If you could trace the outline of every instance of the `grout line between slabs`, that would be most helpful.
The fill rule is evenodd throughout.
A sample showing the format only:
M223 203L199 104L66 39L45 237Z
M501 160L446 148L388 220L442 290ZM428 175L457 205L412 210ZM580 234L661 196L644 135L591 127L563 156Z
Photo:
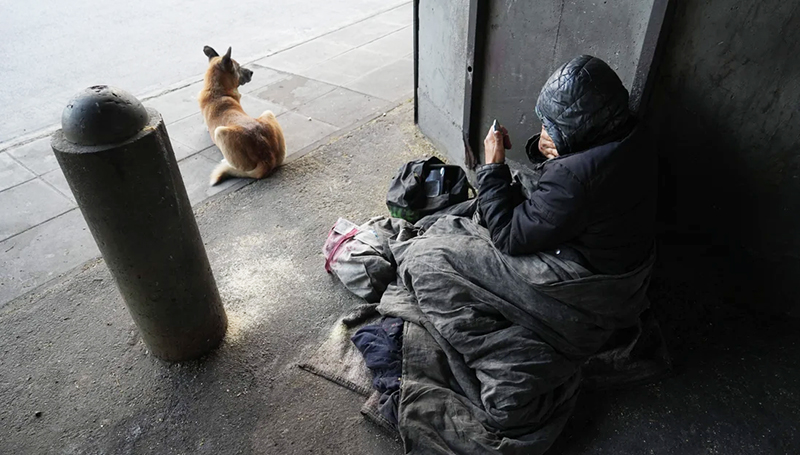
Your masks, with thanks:
M300 158L322 145L333 136L339 133L346 134L367 123L383 115L380 109L373 113L345 127L339 127L320 120L315 121L335 128L336 129L327 135L287 156L288 160L283 164L287 164ZM70 212L80 208L76 206L45 220L38 224L25 229L4 239L0 240L0 243L3 243ZM211 163L216 163L216 161L201 154L215 145L211 145L188 156L178 162L182 162L192 157L199 155L205 160ZM373 97L386 101L387 105L385 111L387 112L399 106L405 96L403 96L394 101L384 100L383 98ZM40 177L36 177L55 190L61 195L66 197L63 193L48 182ZM228 189L226 189L205 199L198 201L196 205L206 201L211 198L221 194L226 193ZM67 197L70 203L77 204L73 202ZM363 94L367 96L372 95Z
M380 117L403 104L406 100L406 94L393 101L387 101L386 109L382 112L379 110L349 125L336 130L288 156L283 165L291 163L303 157L313 151L326 144L336 135L343 136Z
M339 133L343 135L351 132L383 115L380 110L346 127L341 128L288 156L283 165L297 161L328 142L334 134ZM44 289L48 284L80 267L84 267L88 264L102 259L102 254L91 258L38 284L23 292L4 301L0 301L0 311L10 303ZM239 185L235 184L192 205L193 216L197 217L197 212L204 204L212 202L229 194L243 189L259 181L258 180L248 179L243 179L243 184ZM396 108L404 103L403 96L389 104L386 112ZM40 224L40 225L79 209L76 207L54 217ZM34 228L35 226L1 241L2 243ZM200 153L210 148L203 149ZM214 161L204 156L204 158Z
M45 224L53 220L69 213L75 210L79 210L80 209L76 206L43 221L33 226L27 228L4 239L0 239L0 243L2 243L13 239L29 231Z
M383 114L378 110L373 114L351 125L341 127L319 120L314 121L336 129L329 134L291 154L290 162L295 161L321 145L325 141L338 133L353 131L357 126L376 119ZM299 106L292 108L276 103L287 110L277 116L279 117L289 112L302 115L299 110L322 97L327 95L338 89L344 89L365 96L381 100L392 104L390 110L401 103L396 100L388 100L384 98L355 90L339 84L330 84L333 88L307 101ZM406 5L402 4L340 28L252 61L246 64L253 64L258 60L287 51L293 48L365 21ZM48 186L67 199L70 203L75 204L71 199L56 187L41 177L45 174L38 174L8 152L8 157L35 176L1 191L9 190L38 178ZM372 43L392 34L397 33L411 25L406 25L378 37L320 62L323 63ZM217 162L201 154L206 150L211 149L213 145L200 150L190 146L178 140L170 139L192 150L192 154L184 158L181 162L195 156L200 155L204 160L213 163ZM0 241L4 242L79 208L76 206L70 209ZM141 98L143 102L181 89L189 86L199 81L195 80L178 87L151 96ZM311 80L328 84L324 81L307 77L293 72L280 70L259 64L255 65L290 75L302 77ZM398 59L367 72L356 78L357 80L393 64L407 56L403 56ZM51 133L46 133L39 137L32 138L28 141L10 146L2 151L6 151L14 147L23 145L41 138ZM193 113L172 122L168 126L176 123L197 114ZM259 97L251 94L257 90L247 93L255 98L260 99ZM209 199L207 198L197 202L199 204ZM225 193L228 191L223 191L217 194Z
M331 31L285 48L252 59L243 65L249 65L257 61L289 50L298 46L341 30L361 23L378 16L400 8L405 6L410 2L406 2L399 5L378 12L361 20L348 24ZM53 125L40 129L39 131L20 136L22 139L16 142L12 139L6 142L0 142L0 152L21 146L50 135L58 129L60 125ZM203 80L202 76L197 76L175 83L172 87L156 92L144 93L138 100L142 102L176 91ZM389 33L403 29L412 25L405 25ZM373 42L363 43L362 46ZM387 34L375 39L383 38Z
M193 153L184 158L180 160L175 160L179 162L197 153L199 153L205 150L211 146L198 150L197 148L189 145L179 140L169 136L170 143L177 143L193 151ZM171 125L172 125L184 119L175 121L169 124L164 124L167 129ZM170 131L167 131L168 136ZM174 146L173 148L173 155L174 153ZM187 118L192 115L185 117ZM196 114L191 114L194 115ZM204 123L205 125L205 120Z
M9 157L15 162L36 176L40 176L40 174L39 174L25 164L14 156L13 156L9 151L5 150L1 152L0 153L6 153L8 157Z
M5 300L0 300L0 312L6 315L8 310L4 309L11 303L17 300L36 293L40 290L44 290L47 285L72 272L81 267L85 267L90 263L100 260L102 260L102 256L95 256L90 259L85 260L77 265L59 273L51 272L54 275L48 275L47 279L37 285L32 278L25 281L21 281L20 284L23 285L23 292ZM26 289L26 284L34 282L33 286Z
M290 50L320 38L324 38L324 37L340 31L344 29L361 23L380 15L405 6L408 3L404 3L397 6L372 15L361 20L328 32L310 39L261 57L249 61L246 65L254 63L258 60L261 60ZM361 47L364 46L395 32L411 26L413 24L408 24L394 30L370 41L348 50L342 53L342 54Z
M54 190L59 194L67 198L67 200L77 208L77 202L72 200L73 194L68 195L66 194L54 185L49 182L43 178L44 173L43 175L38 177L44 183L50 187ZM59 168L48 172L49 173L54 172L61 169Z
M41 177L38 175L34 174L34 177L28 179L21 182L17 183L2 190L0 190L0 193L11 190L22 185Z
M400 28L378 37L372 40L350 48L342 52L338 53L307 67L302 68L300 71L305 71L310 69L358 49L360 49L379 40L400 32L407 28L411 27L411 23ZM266 68L285 73L299 75L290 71L282 70L267 66L269 64L260 64L256 61L249 62L248 65L255 65ZM328 35L343 29L339 29L300 44L295 47L312 42L318 39L323 38ZM292 49L290 48L260 59L261 60L278 55ZM373 51L366 51L370 52L381 54ZM403 59L407 54L402 57Z

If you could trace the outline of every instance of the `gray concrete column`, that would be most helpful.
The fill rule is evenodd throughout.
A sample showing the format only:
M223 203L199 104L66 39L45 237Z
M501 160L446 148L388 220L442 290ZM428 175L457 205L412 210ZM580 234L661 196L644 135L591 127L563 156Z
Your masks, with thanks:
M227 330L227 320L205 250L161 115L153 109L145 109L135 97L121 90L105 86L96 86L79 93L69 103L62 116L62 129L53 133L51 145L66 179L146 345L156 357L169 361L181 361L199 357L218 345Z

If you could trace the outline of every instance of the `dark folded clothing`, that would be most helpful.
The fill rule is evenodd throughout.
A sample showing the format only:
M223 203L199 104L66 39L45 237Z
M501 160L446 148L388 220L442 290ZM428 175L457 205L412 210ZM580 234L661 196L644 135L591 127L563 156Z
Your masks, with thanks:
M397 423L397 399L400 387L400 380L402 373L402 342L403 320L399 318L384 318L380 324L366 326L358 330L351 339L364 357L366 365L373 373L373 387L382 394L380 398L380 413L393 424Z

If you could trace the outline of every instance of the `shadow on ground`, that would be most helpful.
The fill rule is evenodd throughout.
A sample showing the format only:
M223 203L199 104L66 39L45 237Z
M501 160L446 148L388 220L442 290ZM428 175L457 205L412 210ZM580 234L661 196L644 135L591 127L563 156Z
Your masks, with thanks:
M341 216L358 222L387 212L383 201L389 180L401 163L434 151L413 126L412 106L408 103L280 169L274 176L208 202L197 210L197 218L231 325L221 348L199 361L169 365L149 356L102 260L93 262L0 308L0 453L117 454L401 454L401 444L362 419L359 413L362 397L294 367L314 352L337 317L360 302L325 273L320 249L329 228ZM705 291L684 276L672 277L659 272L650 291L677 365L673 375L656 384L625 390L582 395L577 412L551 454L620 454L755 454L800 453L798 435L798 335L789 322L761 317L727 307L712 289ZM697 266L691 276L709 275L707 269Z
M229 330L219 350L196 362L165 364L148 354L103 261L95 261L1 308L0 320L0 453L66 453L163 454L336 453L351 454L400 453L400 444L364 420L359 413L363 401L357 395L296 368L295 364L317 348L336 318L359 301L324 272L321 248L328 231L339 216L358 221L386 213L385 194L390 179L402 163L434 151L413 126L412 106L408 103L282 168L272 177L211 201L197 209L197 219L229 319Z
M800 418L800 334L794 321L732 306L721 290L725 274L694 254L681 256L681 248L661 247L661 267L656 271L649 293L669 346L674 364L673 374L657 383L627 390L584 393L564 433L551 451L555 454L604 454L609 453L652 454L792 454L800 452L800 436L796 430Z

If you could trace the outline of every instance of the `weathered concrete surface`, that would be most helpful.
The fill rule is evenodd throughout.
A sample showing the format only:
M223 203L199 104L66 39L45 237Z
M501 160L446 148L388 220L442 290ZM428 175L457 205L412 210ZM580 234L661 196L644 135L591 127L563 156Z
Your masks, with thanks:
M555 69L575 56L589 54L602 58L615 69L629 90L632 84L653 2L632 0L609 2L554 1L524 2L509 0L481 1L481 21L485 23L485 32L476 38L476 46L484 46L482 62L476 61L479 99L472 100L477 106L472 122L477 124L478 137L472 137L473 146L482 144L483 135L496 117L508 130L515 146L508 154L509 158L525 161L524 145L526 139L540 130L541 124L533 110L542 86ZM468 69L466 63L468 2L449 2L432 4L421 2L420 7L420 51L419 78L420 128L453 160L463 164L464 150L461 133L464 111L464 84Z
M13 0L0 0L0 37L4 43L0 50L0 79L9 89L0 90L0 112L4 120L0 125L0 149L7 142L58 123L65 100L87 86L104 83L124 88L140 98L145 94L169 88L175 84L203 73L208 63L201 52L204 43L219 47L232 46L234 59L243 64L287 48L402 4L404 0L348 0L333 2L325 0L284 0L276 3L257 0L242 0L222 11L218 2L211 0L180 0L176 1L142 0L135 3L90 0L21 2Z
M800 300L797 283L800 266L800 125L798 118L800 99L800 7L797 2L738 0L729 2L678 1L664 56L654 88L650 124L660 146L662 182L660 211L666 245L670 248L685 247L688 255L706 258L711 268L728 268L731 275L718 291L763 311L800 313Z
M526 162L524 147L526 139L541 130L541 123L533 111L543 84L556 68L578 55L589 54L605 60L619 75L626 88L631 88L653 0L642 1L638 0L591 2L568 0L540 2L518 2L510 0L495 0L488 3L488 21L480 109L478 119L479 131L486 132L495 117L508 129L515 147L507 154L511 158Z
M681 249L694 258L708 259L708 266L727 269L730 278L718 291L741 304L776 313L800 315L800 299L795 279L800 273L800 172L798 109L800 98L800 8L796 2L737 0L729 2L675 1L674 16L666 19L668 38L653 90L648 123L660 147L662 246L668 249ZM654 1L594 2L561 1L525 2L494 0L481 3L487 31L476 38L485 44L483 67L476 68L477 94L471 134L479 153L481 138L495 117L509 129L514 147L507 156L525 163L524 140L541 128L533 109L543 82L557 66L578 54L589 53L605 59L614 67L627 87L631 87ZM444 11L461 18L466 7L421 7L420 12L420 128L456 162L464 155L457 133L462 123L464 67L464 31L450 24ZM426 58L437 64L426 68Z
M146 109L131 95L117 92L113 98L107 95L100 97L93 90L72 100L69 107L74 110L70 124L81 126L57 131L52 137L52 149L94 238L148 349L159 359L171 361L195 360L216 347L224 336L227 323L224 310L192 208L162 116L153 108ZM121 96L128 115L107 115L123 124L117 128L116 137L109 135L113 129L93 136L108 120L99 120L105 110L119 111L117 98ZM73 114L90 105L83 114ZM108 142L97 142L103 135ZM76 140L90 145L72 143ZM135 130L138 119L142 123Z
M92 263L37 292L7 304L0 314L0 453L146 453L159 454L318 453L369 454L398 452L398 444L364 421L359 412L363 399L293 366L317 347L335 319L358 301L325 274L320 250L328 230L340 215L356 221L386 213L384 197L389 181L401 164L433 150L411 124L411 105L407 104L356 132L280 169L275 175L200 207L198 222L229 319L229 330L221 347L203 360L179 365L164 364L148 354L103 261Z
M468 22L469 2L420 2L419 9L418 104L418 121L420 129L438 148L449 156L451 162L464 165L464 148L462 132L464 112Z
M332 321L359 301L324 272L320 249L328 229L339 215L357 221L385 212L384 197L389 179L401 163L433 150L412 125L410 103L401 108L284 167L272 177L206 203L198 209L198 222L230 321L229 333L220 348L202 360L179 365L165 364L148 355L103 262L94 262L0 309L0 453L115 454L401 454L400 444L366 423L358 413L363 399L293 366L312 353L327 335ZM690 295L684 285L698 272L716 280L700 267L665 280L662 270L651 291L676 361L676 374L654 385L627 390L582 395L578 410L553 454L652 454L684 455L716 453L729 455L792 454L800 452L797 424L800 419L800 334L790 323L760 318L728 307L714 294Z
M413 91L412 32L412 4L406 0L399 6L378 14L365 8L363 0L330 5L348 13L349 21L369 12L368 18L328 33L333 17L326 16L294 37L303 43L248 64L246 48L234 43L233 57L254 71L253 80L241 88L241 104L246 113L256 117L266 110L273 110L283 129L287 143L287 160L292 160L344 130L411 97ZM71 191L50 147L50 137L45 137L0 153L0 232L0 306L99 255L98 251L76 205ZM245 183L243 179L231 179L211 188L207 177L223 156L212 142L199 109L197 99L207 61L200 52L204 40L187 58L192 57L195 82L145 100L145 106L157 109L164 119L191 203L195 205L220 192L232 191ZM168 84L178 73L174 65L160 65L156 72L146 63L137 62L136 71L125 73L132 77L156 77ZM103 69L125 68L119 61L139 49L127 48L125 53L111 47L114 56ZM269 20L256 20L258 27L274 38L283 36L273 24L279 17L270 16ZM158 12L168 19L185 24L186 18L182 11L169 8ZM235 10L240 13L249 8L265 8L257 2L238 2ZM86 61L66 56L84 69L77 71L87 77L94 73L85 69ZM2 103L3 96L18 97L19 91L0 93L0 113L11 105ZM13 77L38 79L45 75L20 72ZM58 103L57 114L62 111L72 93L67 93ZM141 57L162 63L163 55L147 54ZM381 9L392 3L365 0ZM291 2L281 2L280 7L287 11L293 8ZM5 31L3 21L9 19L3 15L0 19L0 37ZM299 21L279 25L292 28L303 23ZM137 13L147 9L146 3L137 5ZM179 33L196 33L181 26ZM174 54L179 48L170 47L164 50ZM128 7L115 2L112 9ZM245 37L260 42L258 35ZM302 5L313 9L313 1ZM27 27L35 29L35 25L23 21ZM68 39L56 44L71 45ZM138 90L132 83L125 89ZM0 79L6 68L0 65ZM59 90L74 86L61 84ZM253 52L271 52L265 48ZM0 137L0 151L5 147ZM13 85L14 78L4 80Z
M671 376L655 384L626 390L586 393L579 398L577 409L561 438L552 449L553 454L572 455L631 454L688 455L714 454L737 455L786 455L800 453L800 335L794 321L732 307L716 290L725 277L701 263L684 258L686 265L680 272L667 268L657 270L649 294L672 355L674 366ZM664 262L673 263L678 260L673 252L662 252ZM700 287L696 284L696 276L703 276L707 285Z

